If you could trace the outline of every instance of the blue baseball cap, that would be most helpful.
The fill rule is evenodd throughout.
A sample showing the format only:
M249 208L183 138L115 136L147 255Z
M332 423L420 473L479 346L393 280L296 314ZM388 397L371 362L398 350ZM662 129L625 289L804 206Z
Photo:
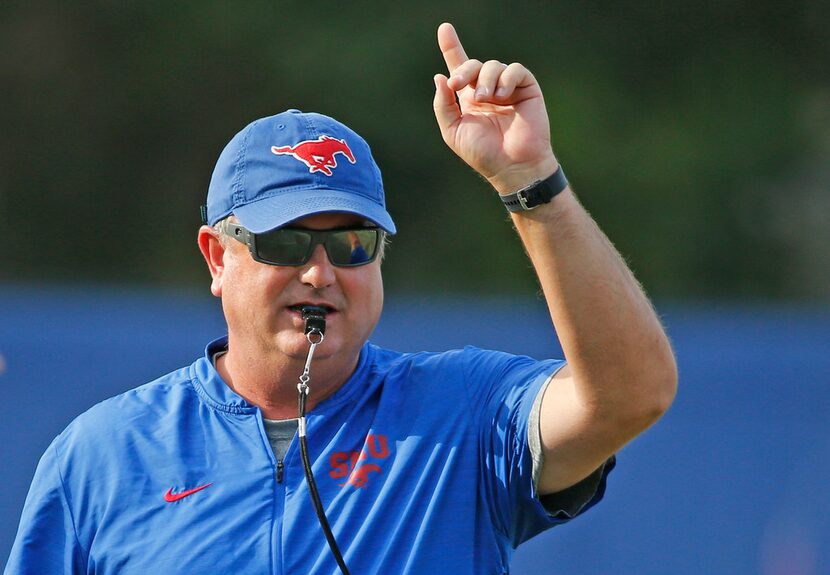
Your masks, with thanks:
M254 121L233 137L221 153L214 169L208 190L205 220L211 225L232 214L251 232L260 233L283 226L302 217L327 212L353 213L373 222L392 235L397 230L385 206L385 197L380 171L365 140L345 125L327 116L292 109L279 114Z

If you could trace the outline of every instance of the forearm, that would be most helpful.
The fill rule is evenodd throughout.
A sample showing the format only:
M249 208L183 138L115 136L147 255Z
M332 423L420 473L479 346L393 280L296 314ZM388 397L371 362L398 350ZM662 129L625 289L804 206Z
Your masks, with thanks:
M570 190L566 189L550 203L533 210L512 215L513 221L537 273L551 316L573 376L575 390L583 404L591 408L623 417L648 417L650 413L665 411L674 396L676 382L675 365L669 342L651 305L640 286L620 256Z

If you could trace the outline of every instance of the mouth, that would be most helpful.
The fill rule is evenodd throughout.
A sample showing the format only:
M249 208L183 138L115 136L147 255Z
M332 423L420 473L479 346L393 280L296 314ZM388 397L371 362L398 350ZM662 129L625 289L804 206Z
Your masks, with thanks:
M288 305L288 309L298 314L302 314L302 308L306 306L313 306L321 308L325 310L326 314L336 313L338 310L334 307L330 305L325 303L313 302L303 302L289 306Z

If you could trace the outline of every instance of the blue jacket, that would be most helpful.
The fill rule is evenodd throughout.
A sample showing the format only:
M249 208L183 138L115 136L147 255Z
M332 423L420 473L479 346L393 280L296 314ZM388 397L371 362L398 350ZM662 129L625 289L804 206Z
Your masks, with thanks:
M233 392L214 370L210 357L227 343L224 337L207 346L206 355L184 368L97 405L76 419L54 440L40 462L23 510L20 527L5 574L192 574L201 573L333 575L339 572L320 528L307 490L296 437L282 461L276 461L265 433L260 410ZM330 523L352 574L507 574L513 548L543 530L571 518L565 513L550 517L534 494L527 428L532 403L542 384L562 364L472 348L441 353L402 354L365 344L356 372L336 393L308 414L308 439L313 470ZM605 476L581 512L603 497Z

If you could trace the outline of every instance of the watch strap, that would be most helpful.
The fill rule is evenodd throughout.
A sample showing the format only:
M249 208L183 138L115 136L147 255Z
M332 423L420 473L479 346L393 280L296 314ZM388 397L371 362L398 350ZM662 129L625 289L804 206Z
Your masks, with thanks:
M555 196L563 191L567 187L568 183L561 165L560 165L554 173L546 179L538 180L516 192L508 195L499 195L506 208L511 212L519 212L533 209L543 204L549 203Z

